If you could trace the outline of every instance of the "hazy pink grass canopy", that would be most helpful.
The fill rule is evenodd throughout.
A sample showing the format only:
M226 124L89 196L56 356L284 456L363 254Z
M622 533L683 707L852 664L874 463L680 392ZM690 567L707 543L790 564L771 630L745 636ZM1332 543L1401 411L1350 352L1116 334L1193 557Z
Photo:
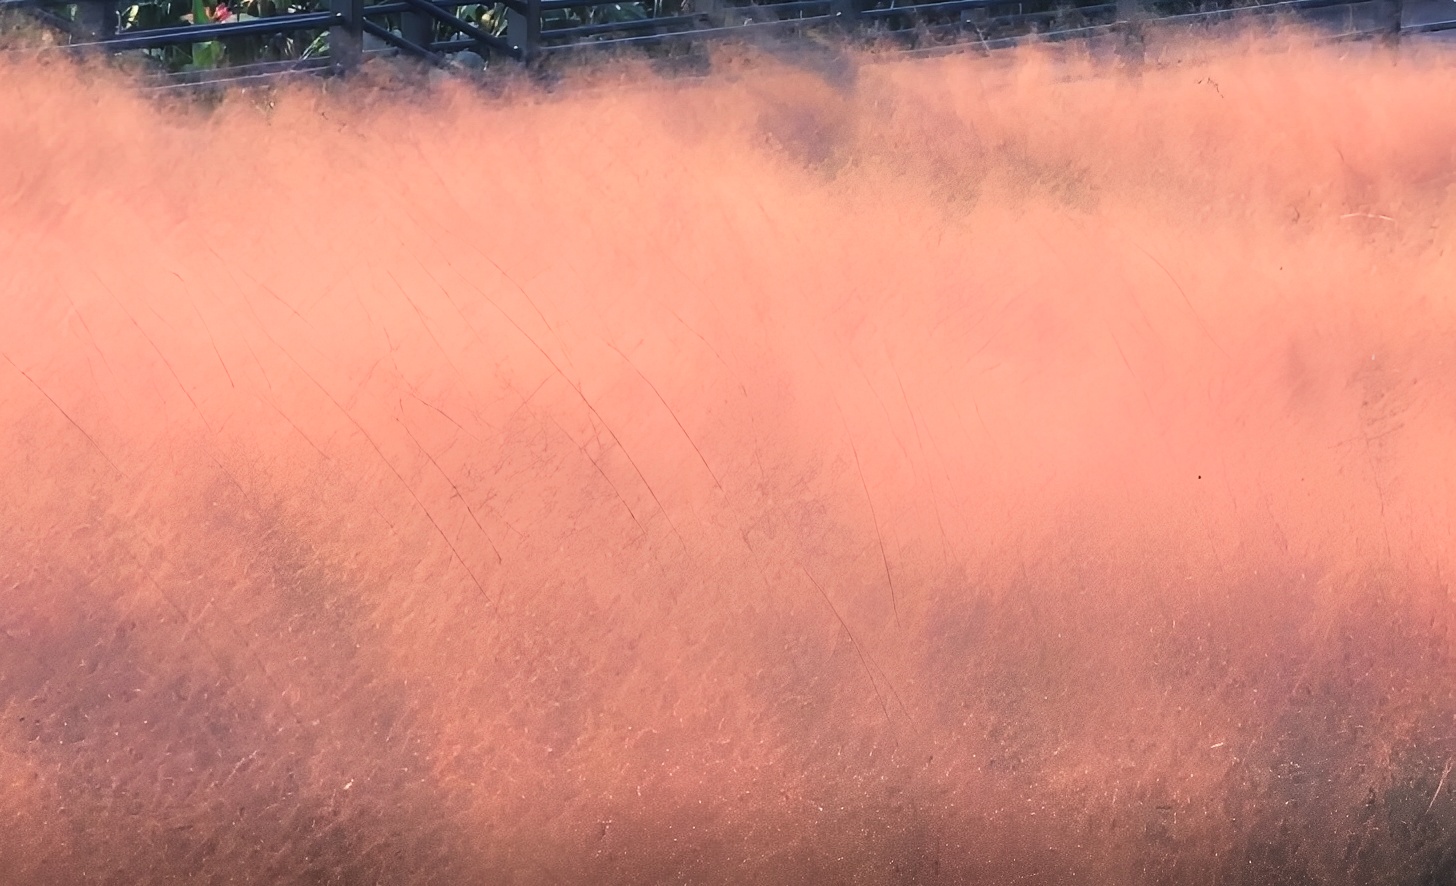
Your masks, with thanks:
M1441 883L1456 877L1456 667L1451 589L1456 428L1456 71L1448 54L1226 36L1219 42L1153 45L1139 70L1031 50L987 58L861 59L848 79L761 61L705 80L671 81L628 66L550 95L303 87L206 110L154 103L98 72L13 59L0 70L0 877L5 883Z

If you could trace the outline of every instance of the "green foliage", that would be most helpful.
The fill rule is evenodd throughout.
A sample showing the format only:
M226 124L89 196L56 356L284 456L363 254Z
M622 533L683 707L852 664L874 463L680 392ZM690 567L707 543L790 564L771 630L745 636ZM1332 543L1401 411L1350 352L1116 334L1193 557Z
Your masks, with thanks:
M329 55L327 30L310 30L285 33L238 36L133 51L126 54L145 57L170 73L192 72L260 63L298 61ZM118 0L116 27L118 34L139 33L160 29L184 28L192 25L254 20L290 14L325 11L329 0ZM679 15L693 8L693 0L635 0L548 11L542 13L541 34L544 40L552 43L552 32L581 27L626 24ZM506 37L508 28L508 9L502 2L466 4L447 9L492 37ZM444 22L432 22L429 40L456 42L446 53L462 62L480 64L479 56L458 31ZM398 36L403 36L402 15L396 14L370 18ZM79 22L78 3L61 7L66 19ZM624 34L620 31L608 30L576 39L605 39ZM380 48L380 40L365 35L365 49Z
M149 50L144 53L172 72L206 69L257 62L300 59L319 54L326 45L326 36L316 31L281 35L245 36ZM318 10L326 4L320 0L299 0L295 2L279 2L275 0L141 0L119 8L118 30L122 32L140 32L160 28L184 27L192 24L250 20L277 15Z
M327 32L314 31L280 35L245 36L149 50L144 53L172 72L201 70L261 62L300 60L327 54ZM327 8L327 0L138 0L119 9L118 30L126 33L215 22L244 21L291 13L318 11ZM639 21L661 15L673 15L683 10L683 0L646 0L546 12L542 21L543 34L559 28ZM494 36L503 36L507 29L507 8L501 3L477 3L460 6L453 11L461 18ZM441 40L455 36L448 26L436 22L431 38ZM401 33L400 15L391 15L382 20L385 27L397 34Z

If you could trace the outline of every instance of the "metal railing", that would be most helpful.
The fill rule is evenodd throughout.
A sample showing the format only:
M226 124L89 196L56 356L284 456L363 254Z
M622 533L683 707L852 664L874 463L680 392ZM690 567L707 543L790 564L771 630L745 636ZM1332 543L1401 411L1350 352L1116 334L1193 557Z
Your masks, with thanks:
M122 0L0 0L0 10L27 10L63 33L71 51L141 54L162 63L164 51L174 52L172 71L194 80L266 78L304 71L347 72L372 55L401 55L437 65L482 68L503 64L532 66L554 55L607 48L638 48L651 52L717 38L822 29L913 43L973 40L989 47L1014 43L1032 33L1056 39L1135 29L1148 22L1182 23L1261 14L1327 15L1331 11L1349 13L1348 35L1394 38L1403 32L1456 28L1456 22L1403 23L1403 4L1421 0L1293 0L1247 4L1232 0L899 0L637 0L498 0L489 4L459 0L298 0L295 6L268 5L269 15L235 15L224 5L205 6L198 0L181 0L217 18L179 25L147 26L136 12L159 3Z

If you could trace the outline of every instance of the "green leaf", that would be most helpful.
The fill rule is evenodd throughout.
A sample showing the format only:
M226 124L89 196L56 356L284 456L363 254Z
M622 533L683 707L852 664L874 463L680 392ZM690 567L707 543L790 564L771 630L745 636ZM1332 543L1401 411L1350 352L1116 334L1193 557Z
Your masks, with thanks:
M208 69L217 67L221 61L224 50L218 41L208 41L193 45L193 67L200 69Z

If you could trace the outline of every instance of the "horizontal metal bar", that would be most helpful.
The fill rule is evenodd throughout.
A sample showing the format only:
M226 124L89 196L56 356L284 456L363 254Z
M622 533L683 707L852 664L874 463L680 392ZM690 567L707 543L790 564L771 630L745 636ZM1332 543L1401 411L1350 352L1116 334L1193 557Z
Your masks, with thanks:
M1264 3L1254 7L1242 7L1232 10L1237 11L1260 9L1289 8L1299 10L1318 9L1342 6L1357 6L1364 5L1375 0L1289 0L1289 2Z
M1081 38L1090 38L1114 34L1124 27L1125 23L1101 24L1069 28L1056 29L1035 34L1012 35L975 41L974 45L980 48L989 49L1009 48L1021 45L1032 39L1042 42L1061 42ZM964 32L964 25L956 29Z
M406 4L413 10L427 15L474 39L479 45L515 58L521 58L520 50L501 39L489 34L473 24L427 0L405 0Z
M786 0L786 2L767 3L744 6L730 6L721 8L717 11L722 15L730 16L735 13L745 13L745 18L753 18L754 14L762 15L757 20L765 20L771 15L776 14L781 15L787 12L795 12L817 7L827 9L831 4L833 0Z
M627 5L634 0L542 0L540 7L542 11L556 11L615 5Z
M229 82L240 79L255 79L311 72L332 66L333 62L326 57L321 56L312 58L248 63L239 65L164 74L155 74L145 78L157 89L180 84L187 85L200 85L212 83Z
M452 38L450 39L432 41L429 48L433 51L443 55L466 50L478 50L479 44L474 39Z
M368 6L364 10L364 15L369 16L396 14L408 11L412 8L403 0L391 0L391 1ZM494 2L478 2L478 0L446 0L446 2L431 1L436 5L447 10L456 9L463 6L476 5L493 6ZM620 0L611 0L611 2L620 2ZM510 6L515 4L504 4Z
M437 6L447 9L458 9L459 7L477 5L492 6L498 4L523 12L526 8L524 0L442 0L432 0ZM624 0L608 0L608 2L624 2ZM394 4L382 4L386 5L396 5Z
M447 61L432 50L417 44L409 40L366 18L361 20L361 27L364 32L396 48L437 65L443 66L447 65Z
M832 24L838 21L834 16L825 15L812 18L791 19L679 31L598 41L556 44L542 47L542 52L557 55L578 51L600 49L605 47L649 45L670 40L728 38L738 34L792 30ZM543 38L552 33L543 31Z
M343 22L342 16L328 12L290 14L243 21L122 32L116 36L96 41L70 44L69 48L76 50L96 50L119 51L154 48L172 45L185 45L244 36L274 34L313 29L323 30Z
M559 39L590 36L618 31L638 31L687 26L688 28L701 21L707 21L710 16L706 13L694 13L682 15L666 16L636 20L557 28L543 28L541 33L542 39L554 38Z
M541 0L541 11L562 11L614 5L629 5L634 2L641 2L641 0ZM724 6L717 10L719 13L739 10L761 10L767 12L809 3L825 4L831 0L788 0L788 2L775 3L769 2L738 6Z
M1182 24L1208 23L1255 15L1276 15L1282 12L1292 12L1340 7L1352 7L1365 5L1375 0L1276 0L1276 2L1261 3L1256 5L1213 10L1175 15L1155 15L1148 18L1146 23L1164 26L1176 26Z
M158 78L147 88L154 93L181 92L203 92L210 90L230 89L242 85L264 84L282 80L292 77L329 75L335 73L337 67L326 57L315 57L287 69L255 71L251 65L214 69L206 73L211 76L201 77L171 75L164 78Z
M940 11L951 12L964 9L1014 5L1019 6L1024 4L1010 2L1006 0L946 0L946 2L935 2L919 4L907 3L895 6L863 8L856 10L857 17L872 18L923 11Z
M1449 21L1434 22L1416 25L1404 26L1401 30L1402 33L1420 34L1423 33L1434 33L1449 30L1456 29L1456 20L1447 20Z
M1039 12L1024 12L1006 16L991 16L983 22L974 22L978 25L1025 25L1032 22L1044 22L1062 15L1066 10L1046 9ZM866 20L887 19L893 15L916 16L920 7L912 6L902 6L892 10L875 10L859 13L859 16ZM951 22L952 28L960 29L963 22ZM964 22L964 25L969 25L973 22Z
M410 11L413 7L403 0L391 0L391 1L364 7L364 13L365 17L373 17L398 14ZM495 5L490 2L478 3L473 0L446 0L446 2L434 2L436 6L449 10L469 5ZM524 14L525 6L523 0L511 0L501 5L520 11ZM620 2L620 0L606 0L606 2Z
M1012 5L1025 6L1020 3L1010 3L1006 0L941 0L941 2L934 2L910 4L889 8L878 8L861 10L858 14L860 18L880 18L903 14L945 13ZM1116 4L1105 3L1093 6L1064 8L1065 12L1085 15L1089 13L1116 9ZM1005 15L990 15L989 20L994 22L1004 19L1013 19L1029 13L1013 13Z

